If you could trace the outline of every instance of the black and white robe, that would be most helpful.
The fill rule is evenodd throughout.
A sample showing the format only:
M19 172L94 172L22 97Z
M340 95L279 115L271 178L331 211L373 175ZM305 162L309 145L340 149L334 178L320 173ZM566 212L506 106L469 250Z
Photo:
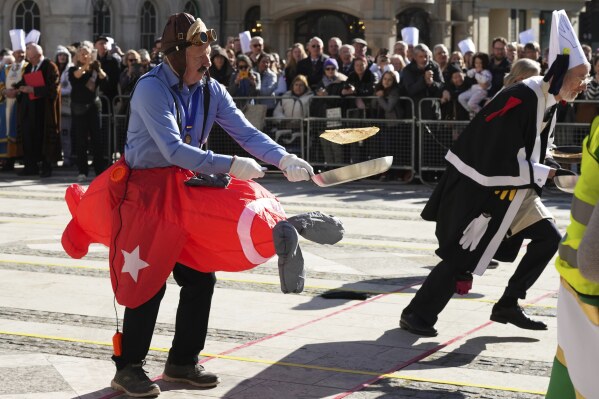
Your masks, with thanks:
M530 188L540 192L547 179L550 168L543 164L547 148L552 142L555 123L555 114L548 111L555 108L555 97L547 93L548 85L538 75L508 88L497 94L492 101L480 111L462 133L446 156L449 166L432 194L421 215L425 220L436 221L436 233L439 243L436 253L444 260L452 264L459 271L472 271L477 274L482 274L502 242L527 192L524 188ZM475 250L463 249L459 243L465 228L483 212L491 216L487 230ZM512 201L500 198L495 192L509 189L519 189Z

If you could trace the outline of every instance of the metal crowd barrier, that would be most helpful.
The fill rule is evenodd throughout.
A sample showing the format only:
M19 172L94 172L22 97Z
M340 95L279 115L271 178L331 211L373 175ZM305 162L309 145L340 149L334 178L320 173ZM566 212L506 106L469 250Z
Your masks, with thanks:
M109 165L111 162L110 152L111 144L112 133L113 129L112 130L111 106L109 98L103 95L99 96L101 103L102 107L100 113L100 129L102 140L102 145L107 151L107 156L105 156L105 159Z
M114 163L124 152L124 147L127 131L127 115L129 104L130 96L117 95L113 100L112 107L114 112L112 116L113 126L110 154L110 158Z
M267 108L264 102L274 100L277 104L283 97L252 97L234 98L248 119L262 131L289 151L305 159L312 164L325 168L342 166L383 156L394 155L393 169L399 171L411 171L410 176L418 178L425 184L435 184L446 168L445 153L470 121L462 121L421 118L423 106L440 101L438 98L424 98L416 106L410 97L401 97L405 112L405 119L394 120L370 118L368 106L365 110L352 106L355 97L313 96L309 103L310 110L308 118L277 118L266 116ZM129 96L115 96L112 105L113 112L106 106L108 99L102 95L102 130L107 138L108 160L115 161L122 154L126 136L126 122ZM320 133L330 129L360 127L377 126L381 129L378 134L364 141L347 145L338 145L319 138ZM589 122L576 122L576 118L569 117L570 121L556 124L555 145L580 145L588 132ZM250 156L215 122L206 147L217 153ZM328 101L342 101L342 112L327 114ZM599 109L599 101L576 101L575 104L582 104ZM377 97L362 97L362 102L367 105L372 104Z
M439 180L447 165L445 158L447 151L458 137L462 130L468 125L469 121L460 121L419 118L417 122L418 126L418 176L424 184L434 184ZM595 112L599 111L599 101L578 100L566 108L565 115L561 115L569 122L557 122L554 132L554 144L558 146L580 146L584 138L589 132L591 117L587 116L588 122L576 122L582 115L577 114L576 106L585 105L589 107L595 107ZM439 98L424 98L418 102L418 116L423 114L423 106L430 106L430 102L440 102Z

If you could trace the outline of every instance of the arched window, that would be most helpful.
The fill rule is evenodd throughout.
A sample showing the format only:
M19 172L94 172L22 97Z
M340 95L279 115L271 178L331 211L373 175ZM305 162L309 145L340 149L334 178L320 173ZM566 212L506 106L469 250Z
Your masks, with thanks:
M23 29L26 33L34 29L41 31L40 11L38 5L34 1L30 0L24 0L17 6L15 18L16 16L15 27L18 29Z
M334 11L326 10L315 10L307 13L295 20L295 35L294 42L306 43L311 37L318 36L323 40L326 52L327 41L331 37L339 37L343 43L350 43L352 38L364 38L365 27L362 21L351 15Z
M199 7L198 7L196 2L194 1L189 1L185 3L184 12L188 13L197 18L199 17Z
M262 33L262 26L260 20L260 6L253 6L246 12L245 19L245 30L249 31L252 36L260 36Z
M141 21L140 28L141 26L140 39L141 43L140 44L141 48L148 49L152 49L154 42L155 38L156 26L156 10L154 6L150 1L145 1L141 9Z
M111 19L110 10L106 1L102 0L92 0L93 14L93 36L94 38L101 35L107 36L111 36Z

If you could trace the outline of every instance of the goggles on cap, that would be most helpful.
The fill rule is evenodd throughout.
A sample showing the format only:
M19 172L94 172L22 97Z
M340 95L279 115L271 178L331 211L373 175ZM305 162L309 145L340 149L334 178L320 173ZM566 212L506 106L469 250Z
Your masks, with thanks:
M213 42L217 40L217 34L215 30L213 29L209 29L206 31L202 31L195 33L192 37L190 41L192 45L195 45L200 46L206 43L210 43Z

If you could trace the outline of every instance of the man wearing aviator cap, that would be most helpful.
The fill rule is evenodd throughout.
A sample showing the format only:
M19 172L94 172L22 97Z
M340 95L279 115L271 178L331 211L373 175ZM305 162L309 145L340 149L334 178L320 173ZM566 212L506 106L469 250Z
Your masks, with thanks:
M148 179L161 178L153 172L174 166L206 175L228 173L241 181L264 177L264 172L259 164L252 158L218 154L201 148L206 142L212 126L216 121L246 151L262 161L276 166L283 170L288 180L294 182L310 179L313 169L306 161L291 154L249 123L234 103L224 87L209 77L207 72L210 65L210 43L216 40L216 31L207 28L203 22L183 12L169 16L162 36L163 62L139 80L132 96L125 154L129 188L125 185L123 201L132 200L126 197L127 190L144 189L132 186L145 172ZM214 387L220 382L218 376L205 370L197 363L199 354L204 346L215 279L214 273L204 273L177 262L173 270L173 277L182 288L177 313L175 334L163 375L163 380L185 382L200 387ZM135 308L126 307L123 322L122 351L115 350L114 360L118 370L111 384L113 388L136 397L156 396L160 393L159 387L148 378L142 366L148 352L160 303L166 288L166 283L152 298ZM122 227L136 220L122 216ZM141 279L140 266L131 275ZM117 253L120 249L116 235L114 244ZM119 180L115 168L110 177ZM125 266L119 278L124 278ZM160 213L160 206L152 207ZM165 182L164 189L171 188ZM155 204L166 207L170 204ZM141 272L148 273L149 267Z

